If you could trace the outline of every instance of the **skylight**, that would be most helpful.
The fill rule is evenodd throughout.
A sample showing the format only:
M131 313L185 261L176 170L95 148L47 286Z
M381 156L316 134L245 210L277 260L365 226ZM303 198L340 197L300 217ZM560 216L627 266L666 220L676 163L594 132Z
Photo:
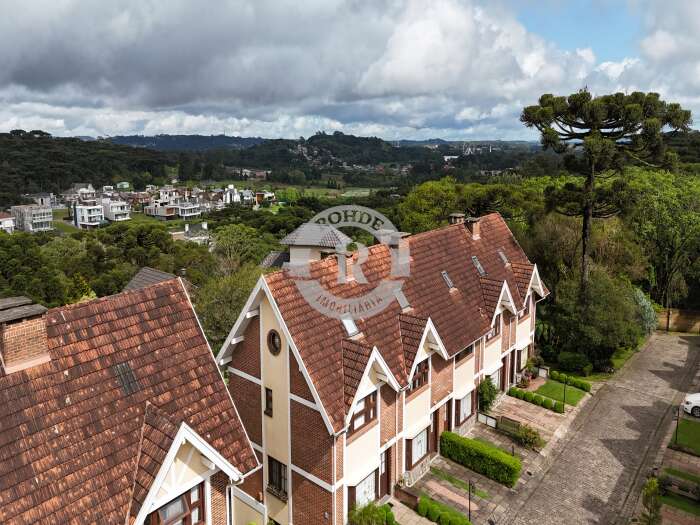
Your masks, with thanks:
M505 265L509 264L509 261L506 255L501 248L498 251L498 254L504 264Z
M451 289L455 287L447 271L442 271L441 274L444 280L448 287L449 288Z
M395 297L396 297L398 303L402 309L402 310L410 307L410 304L408 300L401 290L397 290L395 293Z
M133 371L128 363L121 363L112 366L112 371L117 378L124 393L128 395L133 393L139 391L141 387L133 372Z
M349 336L353 336L360 332L354 321L352 318L346 317L348 318L343 318L342 321L344 327L348 335Z
M479 272L480 276L485 276L486 272L477 257L478 256L472 256L472 261L478 272Z

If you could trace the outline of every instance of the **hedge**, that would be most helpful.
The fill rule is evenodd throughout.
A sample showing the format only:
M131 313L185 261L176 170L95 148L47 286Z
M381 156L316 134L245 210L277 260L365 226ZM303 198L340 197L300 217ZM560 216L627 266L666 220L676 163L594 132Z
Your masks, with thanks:
M591 392L591 384L590 382L573 377L569 376L566 374L555 371L550 371L549 377L555 381L569 385L580 389L586 392Z
M560 413L564 413L563 404L560 402L555 401L530 391L526 391L512 386L508 391L508 395L537 405L550 410Z
M440 525L472 525L465 515L459 512L455 509L422 494L419 499L416 511L419 515L426 518L431 521Z
M464 437L452 432L446 431L440 435L440 447L442 455L462 465L510 487L515 485L519 477L522 466L520 459L511 455L492 445Z

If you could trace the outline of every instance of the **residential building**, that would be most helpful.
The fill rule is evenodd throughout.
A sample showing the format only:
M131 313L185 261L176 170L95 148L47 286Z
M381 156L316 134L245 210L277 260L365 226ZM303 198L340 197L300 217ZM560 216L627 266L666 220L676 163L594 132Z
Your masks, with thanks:
M275 193L268 191L264 191L256 192L255 197L256 204L262 204L266 202L270 203L275 201Z
M122 200L114 200L107 198L102 198L102 206L104 219L113 222L119 222L131 219L130 214L131 209L129 204Z
M118 182L116 185L117 190L120 191L129 191L130 187L131 187L129 182L123 181L122 182Z
M476 418L478 384L488 376L503 392L517 379L533 349L536 303L548 294L534 265L528 260L500 215L492 214L465 222L463 214L453 214L450 226L370 247L361 267L366 282L377 283L391 273L393 248L409 249L410 274L380 313L360 319L328 317L308 303L287 269L261 276L219 353L219 364L228 368L230 392L264 469L244 490L265 507L264 523L269 519L279 524L345 525L350 509L392 494L397 483L412 484L427 470L438 452L440 433L447 429L465 434ZM354 278L359 255L324 255L327 245L334 245L332 232L322 232L314 245L305 230L289 238L291 264L300 264L305 257L310 278L339 298L361 297L369 287ZM347 282L337 280L342 270Z
M192 219L196 218L200 216L202 212L199 203L193 201L187 200L180 200L175 203L176 213L179 218L186 219Z
M258 521L262 506L241 490L261 469L194 311L188 294L180 279L171 279L154 285L87 302L47 310L25 298L0 299L0 399L0 426L3 438L0 444L0 524L13 525L32 523L130 525L182 524L245 525Z
M237 190L233 184L230 184L226 189L223 194L223 201L225 205L240 204L242 199L241 193Z
M211 244L211 240L207 222L200 222L202 223L193 224L185 223L183 231L173 232L171 234L174 240L194 242L201 245L208 246Z
M70 204L75 201L96 199L96 191L91 183L74 183L71 188L62 194L65 202Z
M92 229L101 225L104 220L103 206L98 201L93 199L94 200L85 200L73 201L71 208L71 214L73 225L81 229Z
M35 204L29 205L20 205L11 207L11 212L15 220L15 229L32 233L53 230L53 214L52 209L48 206L44 206Z
M4 231L5 233L12 234L15 228L15 220L13 216L9 213L5 212L0 212L0 231Z
M37 204L41 206L47 206L53 208L58 207L58 200L56 196L52 193L38 193L36 194L31 194L27 196Z

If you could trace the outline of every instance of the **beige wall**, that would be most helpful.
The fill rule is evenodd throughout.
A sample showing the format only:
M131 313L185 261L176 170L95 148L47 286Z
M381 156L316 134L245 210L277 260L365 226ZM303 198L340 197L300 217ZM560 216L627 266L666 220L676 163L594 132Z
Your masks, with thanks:
M175 497L183 492L180 487L190 484L196 477L205 475L209 470L202 462L200 452L192 445L186 442L181 446L176 455L173 463L167 473L156 497L157 500L170 496Z
M465 394L473 389L475 385L474 381L475 365L475 357L472 357L459 363L458 362L454 372L454 395L455 399L463 398Z
M265 525L264 520L264 516L237 497L234 497L233 507L234 525L247 525L251 524L260 525Z
M264 297L260 305L261 335L261 377L263 388L261 393L263 411L265 402L264 393L264 388L271 388L273 393L273 417L262 414L263 422L263 434L265 455L264 460L264 474L268 473L267 455L271 456L289 467L290 463L289 452L289 398L288 343L281 327L278 323L268 299ZM288 505L266 492L265 497L269 516L281 524L286 525L289 521ZM282 343L282 351L275 357L267 348L267 335L270 329L276 330L280 335ZM288 491L291 491L291 471L288 467Z
M501 337L499 336L489 341L484 348L483 370L487 370L491 371L494 367L498 366L501 360Z
M532 328L530 316L521 320L517 323L516 334L516 348L521 349L527 346L531 341L531 334ZM531 316L535 314L531 312Z
M344 471L344 478L347 485L352 486L363 480L369 473L379 467L380 425L376 422L373 427L347 444L345 452Z
M406 400L404 414L404 429L409 433L416 432L430 424L430 411L431 391L427 387L423 392L411 398ZM413 437L409 435L408 438Z

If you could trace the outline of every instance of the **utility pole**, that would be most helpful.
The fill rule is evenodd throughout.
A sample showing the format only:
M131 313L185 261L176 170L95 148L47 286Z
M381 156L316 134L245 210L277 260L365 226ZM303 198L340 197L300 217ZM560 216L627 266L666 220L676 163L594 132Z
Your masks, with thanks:
M470 478L468 485L469 488L468 493L469 491L468 507L468 518L471 523L471 496L473 488L472 482Z

